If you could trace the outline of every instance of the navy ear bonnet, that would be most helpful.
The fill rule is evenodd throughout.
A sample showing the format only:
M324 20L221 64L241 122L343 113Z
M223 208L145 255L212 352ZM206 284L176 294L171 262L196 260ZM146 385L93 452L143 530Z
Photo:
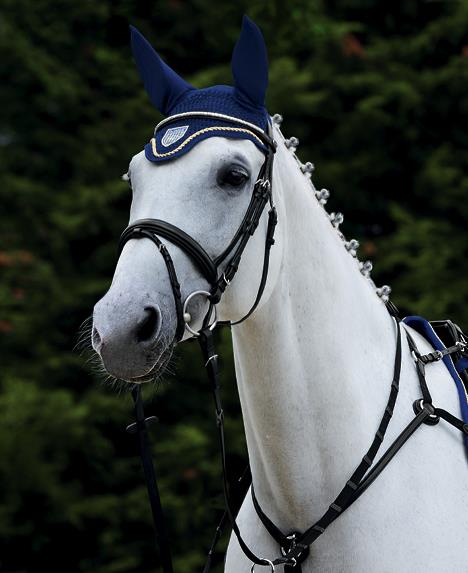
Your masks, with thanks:
M270 120L265 105L265 95L268 82L268 64L265 44L260 30L248 17L244 16L241 33L232 55L232 71L234 86L219 85L197 90L174 72L162 59L136 28L131 27L132 50L138 70L153 105L167 117L156 128L154 137L145 147L146 158L154 163L176 158L190 150L196 144L206 138L216 136L220 137L249 139L265 153L267 148L260 138L255 135L255 128L267 133ZM203 117L203 112L218 114L218 117ZM227 116L241 120L236 123L219 116ZM187 115L195 112L202 112L197 118Z

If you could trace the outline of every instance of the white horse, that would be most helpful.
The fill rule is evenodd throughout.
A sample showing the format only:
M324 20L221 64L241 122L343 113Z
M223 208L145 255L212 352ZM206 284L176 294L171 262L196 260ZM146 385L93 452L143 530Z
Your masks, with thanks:
M278 144L273 170L273 192L279 219L266 288L258 309L246 322L232 329L236 373L255 492L263 510L282 531L303 531L320 518L346 482L372 441L387 401L391 383L396 340L396 326L371 282L360 270L357 259L350 254L291 148L287 147L277 124L272 132ZM302 565L304 573L468 572L468 484L465 453L459 432L443 421L435 427L422 425L371 487L312 545L310 555ZM251 141L211 136L174 161L154 165L140 152L132 158L128 171L133 192L130 220L157 218L173 223L193 236L213 258L230 242L242 219L264 156ZM174 301L165 263L152 242L146 239L128 241L120 256L111 287L94 309L93 345L109 374L133 382L145 382L162 371L171 353L176 321ZM237 274L217 307L221 319L234 320L246 314L258 292L267 220L264 212L258 230L248 244ZM381 451L389 445L414 416L412 404L421 394L414 364L404 337L400 393ZM280 556L278 547L260 522L248 493L237 518L241 532L256 554L271 560ZM459 415L459 404L455 384L441 361L426 368L434 404ZM195 290L207 290L208 285L183 251L165 240L181 282L183 300ZM225 573L249 573L251 565L232 536L226 558ZM237 188L220 184L219 173L242 166L247 181ZM190 309L194 327L200 327L206 308L200 303ZM407 327L423 354L432 350L426 341L411 329Z

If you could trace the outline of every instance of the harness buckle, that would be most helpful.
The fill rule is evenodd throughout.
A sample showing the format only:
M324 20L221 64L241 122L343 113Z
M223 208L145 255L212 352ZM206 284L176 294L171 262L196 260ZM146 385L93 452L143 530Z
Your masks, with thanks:
M460 341L456 341L455 344L459 349L460 352L463 353L467 353L468 349L468 343L464 341L458 340Z
M293 570L304 561L308 556L310 551L310 547L301 544L297 544L296 541L300 535L298 532L294 532L286 536L286 540L290 543L280 547L281 553L283 557L286 557L288 553L295 549L298 545L301 549L301 551L297 557L293 557L289 558L285 565L285 571Z
M289 547L286 547L282 546L281 548L281 552L283 556L286 556L288 552L295 548L296 544L297 532L293 532L293 533L285 537L289 541L290 541ZM294 561L296 561L293 557Z
M257 186L257 185L265 191L269 192L271 187L271 184L269 180L267 179L259 179L255 182L255 186Z

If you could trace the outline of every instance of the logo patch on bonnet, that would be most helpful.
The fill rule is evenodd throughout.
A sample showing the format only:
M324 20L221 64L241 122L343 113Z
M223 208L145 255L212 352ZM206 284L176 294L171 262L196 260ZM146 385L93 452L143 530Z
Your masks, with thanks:
M161 140L161 142L164 147L168 147L173 144L184 136L190 126L186 125L168 129L167 130Z

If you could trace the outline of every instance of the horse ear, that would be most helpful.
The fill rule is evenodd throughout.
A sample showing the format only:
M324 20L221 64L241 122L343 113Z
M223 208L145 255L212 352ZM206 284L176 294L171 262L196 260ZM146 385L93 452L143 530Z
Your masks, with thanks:
M148 94L153 105L166 116L182 94L189 90L194 89L189 83L184 80L163 61L151 45L135 27L130 26L132 51L140 76L143 81L145 89Z
M244 15L242 23L242 27L240 35L233 52L231 65L235 88L241 97L248 99L250 104L257 106L264 106L265 102L265 95L268 84L268 64L266 46L261 32L257 25L248 17Z

